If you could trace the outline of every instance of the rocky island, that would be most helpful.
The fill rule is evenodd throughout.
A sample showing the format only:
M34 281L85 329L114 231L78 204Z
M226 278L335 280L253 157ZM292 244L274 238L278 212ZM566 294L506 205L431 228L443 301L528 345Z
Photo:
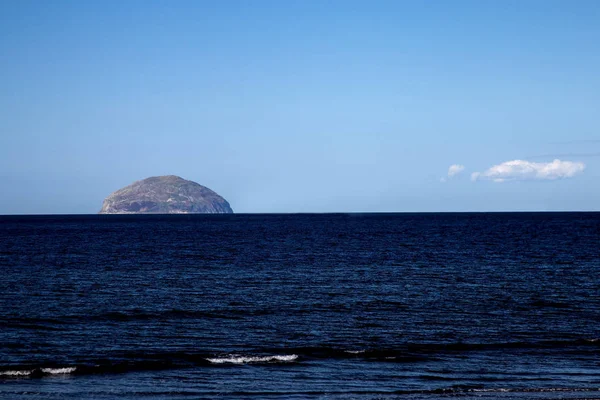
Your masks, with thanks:
M200 213L233 213L229 203L215 192L195 182L172 175L147 178L120 189L111 194L104 200L100 214L177 214Z

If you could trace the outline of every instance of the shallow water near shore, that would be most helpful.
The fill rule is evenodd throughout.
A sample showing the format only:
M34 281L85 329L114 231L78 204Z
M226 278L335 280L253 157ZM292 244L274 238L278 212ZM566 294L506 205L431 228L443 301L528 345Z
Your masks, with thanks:
M5 216L0 219L0 398L103 399L317 398L338 399L433 399L453 397L500 399L600 398L600 213L452 213L440 214L173 215Z

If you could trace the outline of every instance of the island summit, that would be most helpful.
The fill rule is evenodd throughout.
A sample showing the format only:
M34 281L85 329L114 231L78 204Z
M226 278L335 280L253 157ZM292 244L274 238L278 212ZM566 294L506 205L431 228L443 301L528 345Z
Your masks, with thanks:
M201 214L234 213L229 203L222 197L210 189L199 184L173 175L150 177L133 183L112 193L104 200L100 214Z

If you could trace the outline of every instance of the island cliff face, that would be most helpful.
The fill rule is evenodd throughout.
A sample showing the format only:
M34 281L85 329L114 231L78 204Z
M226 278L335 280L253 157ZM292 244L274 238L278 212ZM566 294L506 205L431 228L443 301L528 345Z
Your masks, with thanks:
M118 190L111 194L104 200L100 214L138 214L142 213L161 214L213 213L233 213L229 203L215 192L199 184L176 176L171 175L165 176L151 177L137 182Z

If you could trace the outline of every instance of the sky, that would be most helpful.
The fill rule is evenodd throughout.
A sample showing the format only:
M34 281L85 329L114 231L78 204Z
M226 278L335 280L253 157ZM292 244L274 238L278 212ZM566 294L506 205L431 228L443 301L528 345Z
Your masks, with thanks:
M225 197L239 213L355 212L526 211L600 210L600 1L507 0L439 1L187 1L183 0L71 1L0 0L0 214L50 214L97 213L108 194L137 180L156 175L178 175L205 185Z

